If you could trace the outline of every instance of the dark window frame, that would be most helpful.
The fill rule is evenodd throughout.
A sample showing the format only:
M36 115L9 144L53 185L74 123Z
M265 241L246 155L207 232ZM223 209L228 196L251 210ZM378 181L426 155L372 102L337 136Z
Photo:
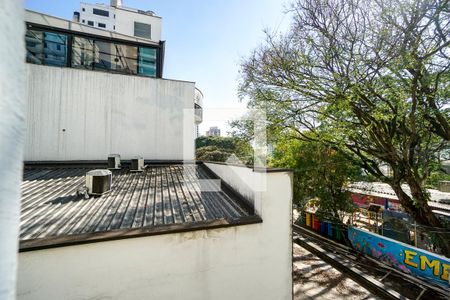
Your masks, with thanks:
M151 39L152 37L152 28L151 24L150 24L139 22L134 21L134 32L133 32L135 37L145 38L147 39ZM148 35L137 35L136 33L136 29L137 25L142 27L140 31L144 31L142 29L143 25L144 27L148 27Z
M89 21L89 19L87 22L88 26L94 26L94 22L93 21Z
M107 17L109 17L109 11L96 8L93 8L93 14L96 15Z
M105 23L101 23L99 22L97 26L100 28L106 28L106 24Z

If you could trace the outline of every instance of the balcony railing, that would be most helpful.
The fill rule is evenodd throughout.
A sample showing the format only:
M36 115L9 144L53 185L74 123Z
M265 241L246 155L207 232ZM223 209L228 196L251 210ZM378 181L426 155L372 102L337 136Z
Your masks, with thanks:
M201 106L195 103L194 105L195 113L195 121L200 123L201 121L202 123L203 117L203 111Z

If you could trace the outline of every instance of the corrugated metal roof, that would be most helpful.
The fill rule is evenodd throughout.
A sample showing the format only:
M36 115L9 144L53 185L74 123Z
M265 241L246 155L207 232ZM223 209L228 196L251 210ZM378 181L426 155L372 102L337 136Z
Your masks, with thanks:
M200 191L200 179L212 179L211 174L201 165L175 165L150 165L141 173L132 173L126 168L113 171L113 185L110 192L99 197L84 198L77 196L77 190L85 184L84 174L95 167L53 167L49 168L31 167L25 169L22 190L21 227L20 231L21 249L38 245L32 241L55 240L62 237L71 237L71 241L78 236L85 238L91 234L128 230L143 229L148 233L153 229L160 233L165 228L178 230L192 226L197 229L201 224L219 224L215 221L221 220L220 224L240 224L240 220L246 223L252 215L241 200L232 193L226 193L223 188L216 191ZM254 215L256 221L260 219ZM43 242L48 246L52 246L48 243Z
M348 191L355 193L363 194L390 199L399 200L395 193L393 189L388 184L379 182L355 182L350 184L347 188ZM443 209L450 211L450 204L447 204L450 198L450 193L443 192L436 190L432 189L428 189L430 196L430 201L428 203L430 207L438 208ZM411 197L410 187L405 184L401 186L405 192Z

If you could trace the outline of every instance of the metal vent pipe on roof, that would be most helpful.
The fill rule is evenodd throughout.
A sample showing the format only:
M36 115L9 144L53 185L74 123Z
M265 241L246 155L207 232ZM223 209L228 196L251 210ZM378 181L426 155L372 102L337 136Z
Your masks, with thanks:
M111 6L116 7L121 7L122 5L122 0L111 0Z
M106 193L110 191L112 184L112 172L108 170L99 169L95 170L92 170L86 173L85 180L88 195L101 195Z
M76 11L74 11L72 21L75 22L79 22L80 20L80 13Z

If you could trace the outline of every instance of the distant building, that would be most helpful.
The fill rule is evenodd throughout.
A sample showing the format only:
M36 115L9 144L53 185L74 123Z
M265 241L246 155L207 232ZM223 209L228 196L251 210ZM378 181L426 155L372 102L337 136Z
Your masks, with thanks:
M186 126L183 122L184 110L193 110L195 106L196 92L194 83L166 79L162 80L164 51L160 43L145 39L91 27L31 11L26 11L26 56L30 105L28 113L33 116L33 122L26 123L28 132L24 157L26 161L65 160L87 160L102 159L109 153L119 153L130 159L137 153L148 159L161 160L165 159L182 160L187 154L183 152L183 131ZM194 132L189 146L190 156L194 159ZM170 113L160 114L168 104L172 107ZM192 132L199 121L197 117L197 122L192 122Z
M218 127L214 126L215 127L210 127L210 129L206 132L206 136L220 136L221 134L220 129Z
M154 11L146 10L146 11L123 6L121 0L112 0L110 5L101 4L81 3L79 12L74 12L73 21L89 26L110 31L114 31L121 34L143 38L156 42L161 41L161 17L155 15Z

